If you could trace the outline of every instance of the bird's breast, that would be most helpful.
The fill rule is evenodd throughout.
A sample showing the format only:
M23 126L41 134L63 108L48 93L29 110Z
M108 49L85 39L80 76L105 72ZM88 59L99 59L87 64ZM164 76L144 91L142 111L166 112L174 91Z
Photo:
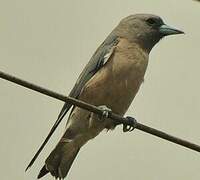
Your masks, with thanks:
M132 101L137 93L140 86L143 81L144 76L148 62L148 58L147 54L137 47L127 43L128 42L121 42L116 48L113 54L106 64L89 80L83 89L81 93L79 98L87 102L98 106L101 105L105 105L110 108L111 108L113 112L123 115L127 110Z

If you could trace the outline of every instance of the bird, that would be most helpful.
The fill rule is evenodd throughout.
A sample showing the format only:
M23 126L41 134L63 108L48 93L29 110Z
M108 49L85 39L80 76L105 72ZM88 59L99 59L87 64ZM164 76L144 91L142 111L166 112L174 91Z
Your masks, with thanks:
M63 179L67 176L71 166L82 146L86 144L90 140L94 138L105 129L112 130L119 124L107 116L110 111L119 115L124 116L144 80L144 76L148 65L149 55L152 49L160 40L169 35L183 34L184 32L175 28L171 27L164 23L161 17L151 14L135 14L123 18L98 48L79 76L74 86L69 94L69 96L97 106L102 109L104 115L100 116L91 112L72 105L66 102L61 111L56 122L44 142L28 165L27 169L33 164L37 157L44 147L51 135L65 115L71 109L66 125L64 133L56 146L47 158L45 164L39 172L38 179L49 173L57 179ZM124 125L124 131L129 131L129 128Z

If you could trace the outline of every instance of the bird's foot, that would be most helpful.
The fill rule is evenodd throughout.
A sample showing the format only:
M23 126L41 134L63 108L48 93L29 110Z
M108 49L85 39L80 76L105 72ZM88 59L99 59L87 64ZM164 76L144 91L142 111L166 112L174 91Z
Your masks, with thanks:
M137 120L135 118L128 116L125 118L128 120L128 124L123 124L123 132L130 132L134 130L137 124Z
M102 105L97 107L102 111L102 115L99 116L100 120L102 120L103 118L103 120L109 117L109 114L113 111L105 105Z

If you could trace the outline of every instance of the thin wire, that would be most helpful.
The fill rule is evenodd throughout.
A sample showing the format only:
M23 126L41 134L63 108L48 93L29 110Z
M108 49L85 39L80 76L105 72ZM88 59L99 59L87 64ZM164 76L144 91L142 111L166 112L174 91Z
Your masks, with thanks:
M29 82L16 77L8 74L4 72L0 71L0 78L4 79L9 81L27 88L38 92L51 97L74 105L92 112L97 114L102 115L102 110L95 106L79 100L69 97L63 95L58 93L42 87ZM136 121L135 121L134 125L135 129L137 129L150 134L180 145L198 152L200 152L200 146L196 144L190 142L179 138L168 134L164 132L151 127L147 126ZM127 125L132 125L128 119L120 116L111 112L108 117L116 121L117 123ZM32 164L28 166L29 168Z

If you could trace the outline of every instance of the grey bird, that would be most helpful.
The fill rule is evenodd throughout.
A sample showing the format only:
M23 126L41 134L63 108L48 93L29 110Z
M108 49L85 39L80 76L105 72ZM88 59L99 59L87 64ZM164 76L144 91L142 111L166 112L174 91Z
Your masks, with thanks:
M143 81L146 69L148 64L149 54L155 44L159 42L164 37L170 35L181 34L184 32L166 25L160 17L152 14L137 14L135 15L131 15L123 19L119 23L96 51L80 75L74 87L68 96L70 96L100 107L105 111L105 114L111 109L113 113L123 116L126 112L137 93ZM81 147L91 139L95 137L104 129L114 129L117 123L110 119L105 117L103 119L97 115L81 108L77 107L73 107L67 121L65 132L55 148L46 159L45 164L39 173L38 178L41 178L49 172L56 178L62 179L66 177L73 162ZM32 160L27 168L31 166L47 142L51 135L65 115L71 107L71 104L65 103L54 126L42 145Z

